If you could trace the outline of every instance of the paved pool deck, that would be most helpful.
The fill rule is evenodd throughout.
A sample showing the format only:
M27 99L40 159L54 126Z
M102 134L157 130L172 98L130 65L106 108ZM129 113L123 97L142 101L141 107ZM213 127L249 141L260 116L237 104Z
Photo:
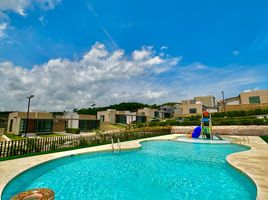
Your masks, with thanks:
M256 183L257 187L257 200L268 200L268 145L261 138L254 136L249 136L249 141L245 145L251 146L251 149L247 151L235 153L227 156L227 161L233 166L239 170L246 174ZM106 145L104 145L86 148L67 151L54 153L35 156L16 159L12 160L4 161L0 161L0 198L4 188L9 181L19 174L28 169L39 164L55 159L76 154L80 154L93 152L106 151L112 151L112 147L110 143ZM141 146L140 142L146 141L157 140L175 140L178 136L182 136L182 134L171 134L169 135L149 138L143 139L124 142L121 143L121 149L123 150L131 149L140 148ZM239 137L235 136L227 136L235 139L239 139ZM115 143L115 149L117 146Z

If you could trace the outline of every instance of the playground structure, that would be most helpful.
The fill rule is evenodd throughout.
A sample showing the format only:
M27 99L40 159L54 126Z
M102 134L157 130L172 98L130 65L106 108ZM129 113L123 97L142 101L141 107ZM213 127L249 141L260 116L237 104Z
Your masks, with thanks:
M195 128L193 132L190 136L190 137L195 138L199 138L201 134L202 139L208 139L213 140L215 135L217 138L217 139L223 140L222 139L222 138L216 134L212 134L212 122L211 115L208 111L204 111L202 114L201 123L201 125Z
M205 139L211 139L213 140L212 128L212 124L211 115L209 112L205 111L204 111L202 115L201 122L201 128L202 132L201 130L202 138Z

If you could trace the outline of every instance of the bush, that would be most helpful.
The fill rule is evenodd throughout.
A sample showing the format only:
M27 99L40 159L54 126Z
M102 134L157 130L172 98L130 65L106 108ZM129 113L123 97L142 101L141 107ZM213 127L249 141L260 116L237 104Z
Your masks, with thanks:
M80 134L78 133L80 133L80 129L76 128L66 128L66 133Z
M212 117L226 117L224 116L231 117L237 117L248 116L257 115L268 114L268 109L257 109L253 110L242 110L232 111L228 111L224 113L225 112L212 113Z

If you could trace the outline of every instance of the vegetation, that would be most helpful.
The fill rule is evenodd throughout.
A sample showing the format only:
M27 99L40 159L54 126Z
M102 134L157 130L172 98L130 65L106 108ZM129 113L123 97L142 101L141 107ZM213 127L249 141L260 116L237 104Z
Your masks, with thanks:
M27 138L23 137L13 134L9 133L5 133L5 134L9 139L14 140L23 140Z
M219 118L213 118L212 120L212 124L216 126L227 125L268 125L268 119L259 119L255 117L233 117L221 118L217 117ZM192 116L183 118L174 119L163 121L158 122L154 122L146 123L145 126L196 126L200 125L201 117L202 116L197 115L196 116Z
M76 128L66 128L66 133L80 134L78 133L80 133L80 129Z
M268 143L268 136L259 136L267 143Z
M155 105L157 104L151 105L135 102L123 102L123 103L111 105L110 106L100 107L88 108L76 109L73 111L77 111L79 115L80 114L89 114L96 115L98 111L104 111L108 109L115 109L121 111L128 110L132 112L134 112L145 107L155 108L159 108L161 106Z
M224 113L224 112L213 113L212 116L213 118L218 117L241 117L248 116L261 115L268 114L268 109L256 109L254 110L242 110L232 111L228 111Z
M112 137L116 142L119 138L121 141L125 141L138 139L157 136L166 135L171 133L171 129L169 128L150 128L127 131L124 131L112 133L105 133L99 132L94 136L85 136L71 137L67 136L65 137L43 138L30 138L23 140L14 141L5 143L0 143L1 149L5 150L0 155L0 160L4 160L27 156L32 155L37 155L41 154L73 149L78 148L88 147L106 144L111 143Z
M67 136L65 134L51 133L52 134L47 134L37 135L40 137L54 137L63 136Z

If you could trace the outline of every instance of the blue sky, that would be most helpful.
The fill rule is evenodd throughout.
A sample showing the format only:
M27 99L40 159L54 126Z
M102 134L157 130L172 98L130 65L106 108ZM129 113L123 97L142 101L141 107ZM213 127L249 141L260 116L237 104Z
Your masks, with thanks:
M159 0L116 0L112 1L104 0L33 0L29 1L5 0L0 0L0 67L4 83L0 92L14 92L8 96L8 100L3 99L0 109L12 109L10 102L20 101L20 97L32 93L40 94L40 98L36 97L36 107L59 110L86 106L93 102L102 105L117 103L121 101L139 101L147 103L162 103L166 101L176 101L198 95L214 95L220 98L220 91L224 90L227 96L238 95L240 91L252 89L268 89L268 83L268 22L268 1L239 0L235 1L227 0L222 1L174 0L169 1ZM74 78L72 83L65 82L61 76L53 76L59 69L86 77L91 76L91 81ZM118 63L122 63L120 73L110 74L108 69L116 71L114 67ZM132 68L124 68L125 61L134 68L142 69L137 73L132 74ZM142 59L138 61L133 55L135 52L144 53ZM90 63L83 64L86 54L92 54ZM119 59L112 56L117 52L124 52ZM40 80L41 85L31 86L35 80ZM15 109L22 109L24 104L20 103ZM78 96L79 100L65 95ZM40 72L46 73L46 77L41 77ZM102 77L96 78L96 74L102 74ZM97 53L106 53L105 57ZM48 102L46 95L51 97ZM52 86L52 82L57 84Z

